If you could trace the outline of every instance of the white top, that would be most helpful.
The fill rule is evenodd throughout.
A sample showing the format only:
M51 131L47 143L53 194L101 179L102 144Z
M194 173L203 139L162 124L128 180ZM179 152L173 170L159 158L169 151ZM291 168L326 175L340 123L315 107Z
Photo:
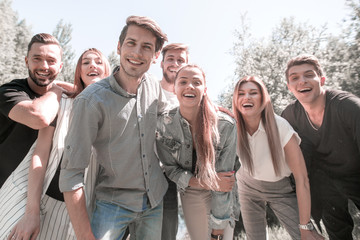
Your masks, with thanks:
M248 134L249 143L252 155L254 169L254 173L249 175L258 180L273 182L280 180L285 177L289 176L291 172L285 160L285 154L283 149L293 135L295 135L299 145L301 140L297 133L293 129L289 123L283 118L275 114L275 118L279 131L280 140L281 144L283 157L280 162L280 175L276 176L273 165L269 146L267 136L261 120L259 126L259 127L255 133L251 136ZM246 171L248 169L243 169Z
M173 108L179 106L179 104L176 94L173 92L168 91L163 88L162 89L166 97L167 102L172 106L169 108Z

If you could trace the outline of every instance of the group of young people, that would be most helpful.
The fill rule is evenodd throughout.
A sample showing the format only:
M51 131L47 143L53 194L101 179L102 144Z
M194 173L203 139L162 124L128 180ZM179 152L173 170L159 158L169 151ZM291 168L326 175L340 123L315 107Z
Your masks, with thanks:
M62 67L62 50L57 40L49 34L37 34L31 39L25 61L29 71L28 78L15 80L0 86L0 153L2 157L0 171L0 239L124 239L128 230L131 239L176 239L178 220L178 193L181 200L186 225L191 239L233 239L234 224L241 214L248 239L266 239L266 206L270 207L293 239L324 239L314 228L311 217L318 223L322 219L330 239L352 239L353 222L348 210L349 198L360 209L360 99L349 93L324 89L325 75L318 61L313 55L300 55L290 60L285 73L288 87L297 100L286 108L281 117L275 114L266 87L258 76L244 76L234 86L232 113L212 102L207 94L205 72L197 65L189 63L189 51L186 45L173 43L163 47L168 38L156 22L147 17L129 16L120 34L117 49L121 64L110 72L109 63L101 52L94 48L87 49L78 60L73 85L55 80ZM159 81L147 73L152 63L162 54L163 79Z

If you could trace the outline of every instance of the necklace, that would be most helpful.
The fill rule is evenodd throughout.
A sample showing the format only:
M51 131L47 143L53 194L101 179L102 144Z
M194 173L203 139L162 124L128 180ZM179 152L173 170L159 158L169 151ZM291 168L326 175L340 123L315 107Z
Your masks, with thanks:
M314 125L310 119L308 113L305 111L306 116L308 121L313 129L316 131L318 131L319 128Z

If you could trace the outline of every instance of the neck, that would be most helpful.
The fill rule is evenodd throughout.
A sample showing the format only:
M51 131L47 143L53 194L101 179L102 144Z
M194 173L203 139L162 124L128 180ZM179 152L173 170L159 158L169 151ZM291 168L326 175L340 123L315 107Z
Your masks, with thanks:
M244 117L245 124L245 128L246 130L251 136L258 130L261 119L261 118L260 114L259 116L251 117Z
M129 93L134 94L138 93L137 92L137 89L139 85L141 82L143 75L139 78L135 77L132 77L125 73L123 69L120 67L119 71L114 75L115 78L118 83L123 89Z
M32 91L40 95L42 95L49 91L49 90L52 86L53 83L52 83L47 86L42 87L35 84L33 80L29 77L27 79L28 84Z
M193 108L187 108L180 106L180 110L181 116L187 120L190 124L190 125L194 126L196 121L199 109L199 107Z
M174 83L170 83L166 81L164 77L163 77L161 81L160 82L162 88L170 92L174 92Z
M309 119L311 125L312 125L317 129L322 125L325 109L326 98L325 91L326 90L323 90L318 97L318 98L310 103L306 103L302 104L304 108Z

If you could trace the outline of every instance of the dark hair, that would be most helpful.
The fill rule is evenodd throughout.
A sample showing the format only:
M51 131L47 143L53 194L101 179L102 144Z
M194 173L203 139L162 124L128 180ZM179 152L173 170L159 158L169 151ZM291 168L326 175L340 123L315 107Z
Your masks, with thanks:
M58 41L55 37L49 34L45 33L41 33L34 35L28 45L27 55L29 53L31 48L34 43L51 44L55 44L55 45L59 46L61 55L62 55L62 51L63 52L59 42Z
M156 41L155 52L157 52L161 50L166 40L167 41L168 41L167 36L161 29L157 23L153 20L147 17L141 16L129 16L126 21L126 24L122 30L119 39L120 45L122 45L124 41L127 34L128 28L131 25L136 25L140 27L144 28L148 30L154 34L156 38Z
M305 64L309 64L315 67L315 71L320 77L324 77L325 75L325 74L320 64L318 59L313 55L309 54L301 54L303 55L299 55L289 60L288 64L287 62L287 67L285 73L287 82L289 82L289 70L291 67L300 65Z

